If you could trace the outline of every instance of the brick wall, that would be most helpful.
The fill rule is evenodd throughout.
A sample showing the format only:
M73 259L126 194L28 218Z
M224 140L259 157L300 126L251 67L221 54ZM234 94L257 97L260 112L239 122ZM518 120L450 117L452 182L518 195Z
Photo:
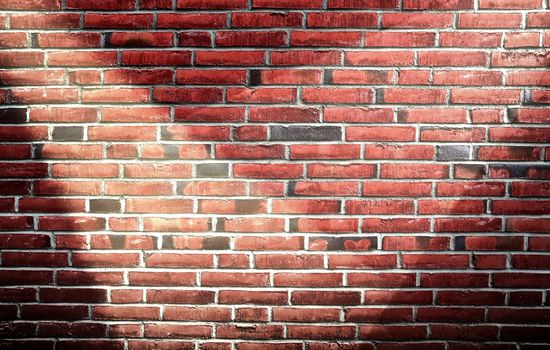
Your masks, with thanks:
M0 178L0 340L0 349L93 350L357 350L541 350L550 348L550 163L550 70L550 13L545 0L0 0Z

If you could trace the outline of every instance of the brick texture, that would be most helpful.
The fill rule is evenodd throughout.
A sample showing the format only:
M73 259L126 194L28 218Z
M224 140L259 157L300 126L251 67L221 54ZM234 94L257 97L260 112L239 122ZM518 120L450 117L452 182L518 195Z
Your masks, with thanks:
M0 349L20 350L275 350L540 350L550 348L550 16L548 0L0 0Z

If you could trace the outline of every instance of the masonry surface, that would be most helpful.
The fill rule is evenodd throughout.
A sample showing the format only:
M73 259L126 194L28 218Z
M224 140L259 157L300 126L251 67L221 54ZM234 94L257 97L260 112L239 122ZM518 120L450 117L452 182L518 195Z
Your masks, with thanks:
M548 0L0 0L0 350L541 350L550 348L550 50L550 13Z

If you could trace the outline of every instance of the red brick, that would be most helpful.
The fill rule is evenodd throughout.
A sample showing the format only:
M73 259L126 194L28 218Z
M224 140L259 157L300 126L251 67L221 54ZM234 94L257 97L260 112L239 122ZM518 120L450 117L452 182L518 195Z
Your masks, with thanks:
M421 141L429 141L452 142L477 142L485 140L485 129L479 128L470 128L466 129L456 128L448 128L440 129L422 128L420 136Z
M546 128L513 128L499 127L490 129L489 139L492 141L525 142L547 142L550 137L550 129Z
M303 238L299 237L289 237L291 238L283 237L258 237L251 236L247 237L243 237L236 240L236 249L241 250L297 250L303 247Z
M80 32L78 33L38 33L35 38L36 46L43 48L69 48L73 47L82 48L96 48L100 46L101 37L99 33L94 33Z
M14 3L14 2L7 0L3 0L5 1L0 2L0 8L4 10L32 10L36 11L45 10L61 10L61 0L22 0Z
M454 197L463 196L475 196L473 197L482 196L480 197L489 196L502 196L505 192L505 184L501 182L442 182L437 184L437 196L444 196Z
M296 89L292 88L229 88L227 92L227 98L228 102L235 103L290 103L296 100L297 92L296 94Z
M20 32L14 32L10 33L4 33L0 34L0 47L7 48L25 48L27 45L27 37L26 33Z
M290 9L317 9L322 8L323 4L322 0L253 0L253 8L267 8Z
M482 86L501 85L503 84L502 73L498 72L474 71L466 70L468 71L454 71L442 70L434 73L434 84L439 85L469 85Z
M90 140L97 141L151 141L156 140L157 127L135 127L130 129L123 126L99 126L97 127L90 127L88 130L88 136Z
M282 232L284 228L284 221L280 219L256 219L254 220L243 217L244 218L228 218L218 223L218 230L229 232Z
M307 17L307 23L308 27L315 28L373 28L377 27L378 19L375 13L359 12L317 12L315 13L309 13Z
M144 221L144 230L147 231L174 232L198 232L207 231L209 227L209 220L197 218L198 219L181 219L159 218L145 218Z
M216 33L216 44L220 47L277 47L286 46L287 38L287 34L284 32L275 32L253 31L242 32L226 31L220 31Z
M5 51L0 53L0 59L3 63L3 66L12 68L17 67L25 67L29 66L34 67L40 67L44 66L44 53L36 51Z
M401 197L425 197L430 195L432 187L431 183L425 182L398 182L398 183L387 181L367 181L363 183L363 195L374 197L396 196Z
M410 28L414 29L419 28L419 29L432 28L447 28L452 26L453 21L452 14L448 13L435 14L433 13L384 13L382 16L382 28Z
M430 79L431 75L429 70L401 70L398 74L398 84L409 85L429 84Z
M53 108L51 107L45 108L36 107L38 108L32 108L29 115L32 122L65 122L69 123L92 122L97 120L97 110L93 108L80 107L76 108L63 108L65 107Z
M279 69L275 70L263 70L253 71L254 74L258 74L258 78L261 84L272 85L296 85L300 84L307 85L318 84L322 81L321 74L321 70L299 69L301 70L291 69Z
M455 219L449 218L442 218L440 219L436 219L435 228L435 232L489 232L496 231L500 230L501 226L501 219L496 218L492 219L478 218L469 219L471 218L459 218Z
M129 277L129 281L130 285L145 286L194 286L196 282L196 278L195 273L191 272L130 272Z
M368 47L431 47L435 46L435 34L427 32L413 32L415 33L407 32L367 32L365 35L365 46Z
M203 66L219 66L217 65L226 66L247 66L251 65L254 66L261 65L265 60L265 53L262 51L242 51L224 50L222 56L221 51L202 51L200 50L196 52L196 64Z
M160 28L196 29L206 29L223 28L226 26L227 18L226 14L207 14L203 13L199 14L169 13L160 13L157 17L158 24L156 25Z
M413 317L412 312L412 308L393 308L391 313L387 312L384 308L374 308L371 307L367 308L350 308L346 310L345 319L349 322L359 322L363 323L370 322L403 322L412 321Z
M486 47L489 48L493 48L500 47L501 43L502 34L500 33L482 32L484 33L474 32L460 32L442 32L440 36L440 45L443 47L465 47L482 48Z
M185 199L149 199L134 198L126 200L126 212L131 213L192 213L192 201Z
M40 218L39 222L38 227L43 230L72 231L97 231L101 230L105 228L105 220L101 218L87 217L74 217L76 216L66 217L45 216Z
M237 85L245 83L246 78L246 71L242 70L218 70L220 69L212 70L202 69L200 70L178 70L176 74L176 81L180 84L202 85L219 84Z
M505 38L505 48L519 48L540 47L540 33L508 33Z
M22 318L32 320L77 320L82 319L86 316L88 312L87 307L78 305L76 306L54 305L24 305L22 312Z
M355 336L355 326L331 326L327 325L321 326L309 326L291 325L288 330L290 338L298 338L307 337L310 339L353 339Z
M238 302L241 303L265 305L282 305L288 303L288 292L272 291L261 291L239 290L221 290L220 293L220 303L225 304L234 304Z
M84 28L117 29L139 29L152 28L153 22L153 14L118 14L114 16L110 14L92 13L86 13L84 16Z
M303 166L300 164L256 164L251 163L249 164L236 164L233 166L234 176L238 178L262 178L266 179L275 178L296 178L301 177L303 170Z
M488 61L488 56L485 52L477 51L462 52L456 51L424 51L419 54L419 64L422 66L485 66Z
M451 99L452 103L459 104L514 104L519 103L521 96L521 90L515 90L493 89L489 90L456 88L451 90Z
M413 64L414 56L412 52L406 51L349 51L345 53L345 63L354 66L409 66Z
M334 50L293 50L291 51L273 51L271 54L271 64L278 66L307 65L321 66L324 65L340 65L341 53Z
M149 101L149 89L141 88L108 89L102 88L104 89L87 89L82 92L82 101L86 103L144 103Z
M221 214L247 214L266 213L266 201L262 200L247 199L243 200L227 200L205 199L201 199L198 204L199 206L198 210L200 213Z
M213 292L207 291L178 290L167 289L149 289L147 292L147 300L151 302L158 303L183 304L207 304L213 301L214 297Z
M228 9L237 9L246 8L247 4L246 0L215 0L211 1L199 0L177 0L177 9L211 9L215 10Z
M181 183L179 190L182 194L186 195L205 196L224 196L241 195L245 195L246 191L246 187L244 182L238 181L229 181L231 182L223 181L203 181L197 182Z
M475 13L477 14L469 13L459 14L458 21L458 28L485 28L489 29L500 28L519 28L521 25L521 13Z
M316 309L306 308L285 308L279 307L273 309L273 318L275 321L292 322L333 322L338 320L339 316L339 310L335 309L330 309L320 308Z
M125 50L122 54L122 65L127 66L187 66L191 64L191 51L163 51L149 50L145 51L135 50Z
M387 163L389 164L382 164L381 173L382 178L418 178L422 179L439 178L444 178L448 177L448 167L444 165L434 164L397 164L393 163L393 164Z
M264 325L259 325L252 327L238 327L234 325L221 325L217 327L217 333L221 338L238 339L266 339L281 338L283 333L283 326L277 325L266 324Z
M350 9L396 9L398 6L398 0L329 0L329 8Z
M346 212L349 214L366 214L370 215L377 214L387 215L396 214L411 214L413 210L412 202L405 200L352 200L346 202Z
M215 88L182 88L160 87L154 88L153 97L153 101L160 103L212 103L221 102L222 98L222 90Z
M354 286L382 288L411 287L415 285L415 273L350 273L348 276L349 285Z
M6 85L60 85L64 84L65 79L63 70L29 70L7 71L0 72L0 81Z
M304 88L302 98L305 103L313 103L317 104L321 103L336 104L343 104L370 103L372 100L373 93L372 89L360 88Z
M168 325L161 323L149 323L145 325L145 336L153 338L187 338L191 339L198 338L206 338L210 337L212 331L211 326L205 325L186 325L176 324Z
M312 164L308 166L308 176L312 177L325 178L329 178L333 177L338 178L370 178L374 177L375 171L375 166L368 164L351 164L347 165L327 164Z
M544 67L549 65L550 59L550 55L548 52L532 51L514 51L516 52L504 53L500 53L492 55L491 60L491 65L495 67Z
M212 47L212 35L208 32L183 32L179 34L178 46L183 47Z
M368 85L383 84L390 83L392 76L392 72L388 71L378 71L366 70L362 71L356 70L332 70L330 74L331 74L330 79L328 82L336 84L364 84Z
M126 254L118 253L75 253L73 256L73 266L82 267L134 267L138 266L139 262L139 255L136 253L124 253Z
M354 126L346 127L346 137L348 141L391 141L414 141L416 132L414 127L374 127Z
M474 0L448 0L450 1L442 0L431 0L427 1L417 0L405 0L403 5L404 9L425 10L465 10L474 8Z
M182 254L160 253L155 253L153 254L148 254L145 259L146 266L151 267L177 267L202 268L206 268L213 267L213 256L206 254Z
M203 307L199 308L195 307L172 306L165 309L165 316L164 316L166 320L189 321L219 321L217 322L227 321L231 320L231 308L209 307Z
M538 0L528 0L524 1L510 0L499 1L493 0L482 0L480 3L480 8L483 9L534 9L541 8L542 3Z
M23 104L69 104L78 102L78 90L70 88L15 88L11 90L12 102Z
M481 273L423 273L421 276L421 285L427 287L446 287L450 288L471 287L487 287L489 279L487 274Z
M425 339L427 334L427 329L423 326L376 325L362 325L360 328L360 332L359 337L362 339L396 340L416 340ZM424 345L420 345L424 348Z
M428 231L429 222L425 219L366 219L363 221L363 225L361 229L364 232L421 232Z
M48 53L47 64L52 67L96 67L100 66L105 67L117 65L117 52L113 51L89 51L83 52L75 51L71 52L61 51L53 51Z
M390 269L396 267L396 255L392 254L366 255L351 255L329 255L329 268L334 269L340 268L343 269Z
M532 28L536 28L538 27L542 28L547 27L548 21L548 13L546 12L532 12L534 13L529 13L527 19L527 26Z
M383 108L363 108L341 107L324 107L324 121L329 122L367 123L378 123L391 122L393 119L393 114L391 109Z
M450 245L450 240L446 237L385 237L383 244L385 250L445 250L449 249Z
M303 19L303 15L301 13L291 12L287 13L277 12L236 12L232 14L232 27L239 28L258 28L265 27L263 28L294 27L301 27ZM273 8L278 4L273 4Z
M320 255L300 255L288 256L284 254L264 254L256 256L256 268L263 269L296 269L319 268L323 267L323 257Z

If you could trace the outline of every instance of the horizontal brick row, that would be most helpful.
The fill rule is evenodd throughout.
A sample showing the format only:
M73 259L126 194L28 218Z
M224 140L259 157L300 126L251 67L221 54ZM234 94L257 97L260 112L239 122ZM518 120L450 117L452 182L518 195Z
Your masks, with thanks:
M512 69L523 68L543 68L547 66L550 58L546 51L534 50L517 50L510 52L489 52L466 46L467 50L432 50L422 49L417 51L376 49L362 50L336 50L324 49L319 51L303 49L266 51L262 50L233 50L198 49L194 51L194 60L190 50L168 50L165 55L157 50L123 50L119 61L119 52L109 49L98 51L51 51L45 52L32 48L28 50L6 50L0 54L4 68L45 67L43 66L64 68L87 67L138 66L260 66L268 65L273 66L337 66L380 67L483 67ZM338 47L343 45L322 45ZM267 58L270 63L266 64Z

